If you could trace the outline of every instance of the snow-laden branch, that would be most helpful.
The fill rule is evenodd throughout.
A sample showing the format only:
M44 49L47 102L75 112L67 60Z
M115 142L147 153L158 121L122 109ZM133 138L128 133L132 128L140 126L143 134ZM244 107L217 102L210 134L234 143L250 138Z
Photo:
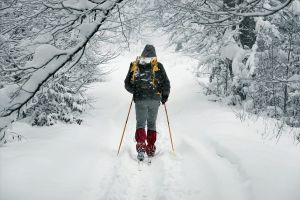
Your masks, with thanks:
M264 5L263 8L264 11L246 12L244 13L237 10L229 13L236 16L251 17L260 17L272 15L279 11L283 9L292 3L295 0L286 0L285 2L279 5L274 7L268 6L268 8L267 9Z
M269 1L265 0L260 0L244 1L239 4L235 4L234 6L230 7L224 3L220 0L214 0L210 1L208 0L197 2L199 1L194 1L187 3L184 1L172 1L166 0L166 8L171 9L183 15L189 15L194 19L193 23L200 24L219 24L228 21L233 20L239 17L260 17L272 15L276 13L290 5L294 0L286 0L282 2L277 2L277 5L270 5Z
M104 0L100 2L98 2L90 0L65 0L58 3L52 4L51 4L47 2L43 2L43 5L47 7L47 8L58 9L68 9L78 11L86 11L86 10L90 11L99 10L103 10L103 5L108 4L112 1L110 1Z
M205 9L196 9L198 12L205 13L212 15L217 15L221 16L228 15L249 17L253 17L266 16L271 15L283 9L292 3L295 0L287 0L284 2L278 5L273 7L269 5L266 1L262 0L258 0L254 1L248 2L247 1L239 5L232 8L225 6L224 11L217 11L217 9L221 9L221 7L217 7L219 8L213 10ZM263 6L259 7L257 4L261 2Z
M2 105L2 112L0 113L1 119L5 121L4 118L10 116L14 113L19 112L21 108L29 102L46 82L53 76L62 68L69 64L76 56L79 53L85 48L87 44L94 35L103 24L109 16L111 12L117 5L124 0L116 0L112 1L107 1L101 4L101 9L103 10L102 17L98 20L92 23L87 24L85 23L80 25L79 28L81 35L81 41L74 47L70 49L64 50L57 49L55 46L48 44L42 45L38 48L36 50L33 61L28 62L25 67L33 67L37 69L30 77L13 95L13 97L10 102L6 105Z
M88 0L66 0L62 2L62 5L64 8L68 8L76 10L81 10L79 11L86 10L90 10L98 6L98 4L96 3L94 3Z

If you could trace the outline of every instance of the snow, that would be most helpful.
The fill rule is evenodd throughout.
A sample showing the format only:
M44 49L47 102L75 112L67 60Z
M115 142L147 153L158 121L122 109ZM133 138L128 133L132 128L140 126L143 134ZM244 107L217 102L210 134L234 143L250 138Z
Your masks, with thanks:
M8 85L5 87L0 89L0 111L9 104L10 100L10 96L14 93L13 92L17 90L18 86L17 84L12 84L14 85Z
M147 38L143 40L153 43L157 50L158 61L164 64L172 86L169 101L167 105L176 153L172 155L165 113L161 106L157 120L158 134L157 148L160 154L153 160L152 166L143 165L139 167L136 161L136 156L134 139L135 123L134 105L131 112L123 143L119 157L116 156L119 142L131 99L131 95L124 89L124 80L130 63L141 53L144 44L132 48L131 52L125 53L109 66L119 68L110 75L110 80L104 83L95 84L89 90L89 95L96 100L93 105L83 116L84 120L83 125L72 125L58 124L52 127L32 127L22 122L15 123L11 131L20 133L26 138L21 142L17 142L4 145L0 149L0 200L27 200L41 199L46 200L64 200L68 199L85 200L108 199L113 200L152 199L193 200L197 199L212 200L284 200L300 200L300 152L299 146L294 145L290 135L284 134L278 142L261 138L261 134L273 133L274 124L266 129L262 120L253 121L246 119L243 123L237 118L230 108L213 102L208 101L209 97L203 95L198 83L191 73L191 66L197 66L197 61L181 55L168 48L164 48L166 39L157 35L154 39Z
M49 44L43 44L36 48L32 61L28 61L25 66L25 68L40 68L40 67L45 65L46 64L53 58L57 55L59 55L63 53L63 51L58 49L54 46Z
M299 74L295 74L289 78L288 81L290 82L289 85L291 87L296 89L300 87L300 76ZM298 92L294 93L295 94Z
M293 76L288 79L288 81L293 82L300 82L300 75L298 74L294 74Z
M255 43L252 48L251 53L250 51L249 56L247 60L246 66L247 70L248 68L249 70L248 74L253 75L255 73L256 65L256 58L255 56L257 49L258 48L256 43Z
M51 56L48 57L50 60L48 60L47 67L44 67L40 68L33 73L28 81L25 82L22 86L22 88L19 93L13 100L9 105L13 107L12 108L16 105L25 101L26 101L39 86L41 82L47 78L45 77L47 77L56 70L60 63L67 59L66 56L60 56L57 58L51 59ZM35 64L35 62L41 64L42 61L46 61L47 60L42 57L41 58L33 61ZM54 56L51 54L47 54L45 55L50 55Z
M275 25L270 23L269 21L265 20L261 17L257 17L259 18L256 18L256 28L255 28L257 32L261 32L261 29L267 29L275 35L273 36L280 38L281 36Z
M88 0L66 0L64 1L63 2L64 7L66 7L79 10L89 10L94 8L98 5Z
M45 43L49 43L52 39L53 41L53 35L50 33L46 33L41 35L40 35L35 39L34 39L33 43L37 43L37 44L41 43L39 44Z
M17 90L18 86L17 84L11 84L13 85L8 85L5 87L0 89L0 115L6 107L10 104L10 96ZM3 118L0 118L0 128L3 128L9 125L12 120L13 122L15 115L14 115Z
M229 44L223 46L220 51L221 51L221 55L225 58L227 58L231 60L233 60L239 52L243 50L243 49L236 44L236 43L233 42Z
M97 26L97 24L95 23L84 23L80 25L79 28L78 28L82 37L86 37L90 36Z
M248 63L245 65L242 63L243 59L247 56L248 52L242 48L234 41L233 36L235 33L229 30L227 30L224 35L223 37L224 43L221 47L220 50L220 54L223 59L227 59L231 61L232 61L232 71L235 77L244 78L248 78L251 73L253 73L254 69L254 65L253 61L254 57L254 51L253 53L249 55L250 59L248 59Z
M236 77L243 78L247 78L253 73L255 69L254 60L255 51L249 53L245 50L238 46L235 42L231 42L231 43L224 45L220 50L222 58L226 58L232 61L232 71L235 76ZM247 62L245 66L242 62L243 60L247 55L249 59L248 58Z
M299 16L300 14L300 1L298 0L296 0L292 2L290 8L289 9L293 11L295 14Z

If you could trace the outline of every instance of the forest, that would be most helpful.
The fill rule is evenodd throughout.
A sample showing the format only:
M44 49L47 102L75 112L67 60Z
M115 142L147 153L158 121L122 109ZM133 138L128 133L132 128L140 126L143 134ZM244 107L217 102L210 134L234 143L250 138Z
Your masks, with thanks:
M1 0L0 7L0 200L208 200L300 200L300 166L300 0ZM137 100L137 91L151 93L155 99ZM140 128L139 120L144 123ZM145 50L151 48L151 53Z
M5 142L5 133L11 122L26 118L34 126L50 126L59 121L81 124L80 115L90 103L85 94L86 87L91 83L99 81L111 70L102 68L101 65L117 57L120 52L129 48L129 43L138 41L138 35L147 24L154 28L161 28L169 37L170 45L175 45L177 51L183 52L198 60L199 64L195 68L195 76L209 75L209 83L206 87L207 93L216 95L229 104L239 106L248 112L277 119L292 127L300 127L300 60L299 20L300 6L298 0L236 0L200 1L178 0L174 1L152 0L146 6L143 1L133 0L106 1L102 0L46 0L4 0L1 4L1 64L0 88L1 100L1 141Z

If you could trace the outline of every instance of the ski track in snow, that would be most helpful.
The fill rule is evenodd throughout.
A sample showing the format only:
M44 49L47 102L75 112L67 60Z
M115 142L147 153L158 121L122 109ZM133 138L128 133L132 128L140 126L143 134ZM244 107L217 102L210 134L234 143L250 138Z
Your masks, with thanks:
M214 151L214 149L209 148L204 145L200 143L195 143L194 141L187 139L183 139L185 145L191 147L188 149L193 156L193 158L197 158L198 164L200 167L202 164L205 175L210 174L210 176L205 178L206 181L210 177L214 177L214 181L210 184L214 184L210 187L214 190L210 192L218 196L215 196L207 199L233 199L246 200L251 199L251 193L248 189L247 178L246 180L244 174L240 173L240 172L233 163L228 160L225 156L221 155Z
M175 154L172 153L165 113L161 105L157 121L157 157L153 158L151 166L144 163L139 165L136 158L134 137L135 125L135 110L133 105L119 156L116 156L118 146L131 98L122 85L130 63L142 51L143 45L133 48L132 52L125 54L109 65L119 68L110 77L109 81L95 85L89 90L89 94L95 98L94 107L88 110L84 115L84 122L81 126L73 125L57 125L53 127L34 128L20 123L14 129L28 135L28 139L20 143L9 144L1 149L0 156L1 161L0 176L0 200L7 200L107 200L260 200L270 199L275 200L298 200L300 197L297 192L300 185L300 163L298 147L291 147L287 145L282 147L272 143L263 144L253 127L249 127L234 118L234 114L227 108L216 103L208 102L207 97L201 94L199 85L188 68L198 64L194 60L173 52L168 48L164 48L163 38L153 42L157 49L158 58L164 65L171 82L171 95L167 104L168 108L175 149ZM278 181L275 176L281 173L285 173ZM265 166L273 167L270 171L268 175ZM290 182L285 192L283 187ZM152 41L148 38L144 38L145 42Z
M149 166L145 163L141 164L144 166L139 166L137 161L133 155L133 153L128 153L128 154L121 156L118 160L113 170L112 176L109 175L108 179L111 179L111 182L107 183L103 183L107 186L104 186L104 194L98 199L104 199L115 200L120 199L120 194L122 194L122 198L127 199L156 199L155 195L157 194L158 188L159 183L163 177L152 176L152 173L158 171L163 171L162 166L155 164ZM138 170L141 169L141 171Z

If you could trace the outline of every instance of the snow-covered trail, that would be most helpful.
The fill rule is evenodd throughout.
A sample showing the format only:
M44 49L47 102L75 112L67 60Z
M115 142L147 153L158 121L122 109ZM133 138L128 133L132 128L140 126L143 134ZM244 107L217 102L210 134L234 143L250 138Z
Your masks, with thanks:
M131 98L124 88L123 81L125 77L130 63L142 50L142 46L137 46L129 53L125 53L111 64L116 69L109 77L107 82L93 85L89 91L89 95L95 97L93 107L84 114L84 122L81 126L60 124L53 127L34 128L19 122L14 127L14 131L18 131L25 135L27 139L19 143L9 144L0 149L0 200L69 200L133 200L156 200L196 200L200 199L207 200L300 200L300 195L298 191L300 184L300 151L299 146L293 146L289 140L284 138L277 144L273 141L263 141L258 133L262 126L258 123L247 122L241 123L230 109L217 103L209 102L207 97L202 94L198 83L188 69L197 64L194 60L173 52L171 48L165 48L162 38L157 37L149 41L156 46L159 61L163 63L165 67L171 82L171 94L167 104L175 147L176 155L172 154L164 108L160 107L158 119L158 134L157 148L159 153L150 166L146 165L139 166L136 161L135 144L134 140L135 122L134 106L133 106L119 157L116 156L118 146Z

